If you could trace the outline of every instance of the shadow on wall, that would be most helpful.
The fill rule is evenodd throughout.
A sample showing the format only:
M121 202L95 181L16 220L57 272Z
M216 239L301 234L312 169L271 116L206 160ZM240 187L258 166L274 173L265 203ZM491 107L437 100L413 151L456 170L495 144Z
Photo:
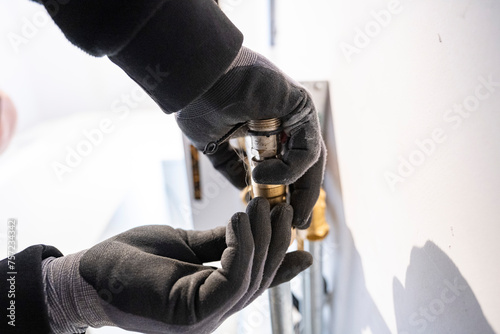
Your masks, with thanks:
M429 240L422 248L413 248L404 286L395 278L393 284L394 305L397 327L397 334L496 334L487 321L477 300L471 288L454 263L442 250ZM333 318L334 333L366 333L366 328L370 329L367 333L379 334L390 334L391 332L366 287L364 274L360 257L354 245L350 231L346 227L341 253L341 261L348 261L343 270L343 278L348 280L339 286L337 282L336 303ZM338 313L339 307L351 311Z
M484 316L481 308L471 288L454 263L439 247L429 240L422 248L413 248L404 286L395 277L393 285L395 312L398 330L398 334L444 333L461 334L491 334L495 333Z
M486 319L480 305L468 283L452 260L437 246L429 241L421 248L414 247L411 253L410 262L406 274L406 280L404 286L395 278L393 284L394 305L397 328L397 334L496 334ZM335 289L334 307L332 311L332 333L355 333L392 334L367 289L361 260L348 227L342 224L335 226L335 230L340 240L338 261L340 262L339 275Z
M437 246L429 241L421 248L413 247L404 286L395 278L393 284L393 294L397 333L392 333L367 288L361 257L356 247L352 234L345 221L333 123L331 118L330 101L327 101L324 123L327 127L324 138L329 152L328 156L324 186L328 192L327 201L327 215L331 230L328 240L323 246L323 265L326 273L333 273L330 280L334 282L332 304L330 311L328 333L337 334L360 334L364 333L383 334L495 334L485 317L475 296L467 282L451 259Z

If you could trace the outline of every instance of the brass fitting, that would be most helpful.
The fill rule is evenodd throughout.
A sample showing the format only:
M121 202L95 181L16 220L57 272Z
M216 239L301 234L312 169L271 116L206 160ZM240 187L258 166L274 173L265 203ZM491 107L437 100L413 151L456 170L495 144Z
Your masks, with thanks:
M249 120L248 127L251 135L247 137L246 147L251 173L256 166L261 162L267 159L279 157L281 150L280 134L278 133L281 123L278 118L263 120ZM248 198L262 197L267 199L272 207L279 203L286 202L286 195L287 189L286 185L272 184L262 184L256 183L251 176L251 185L246 188L243 192L242 197L244 201ZM292 235L291 242L295 239L295 228L290 231Z
M307 231L306 238L311 241L319 241L324 239L328 234L330 228L326 220L325 209L326 211L326 195L325 191L321 188L319 197L313 209L311 224Z
M325 191L321 187L320 192L318 199L313 208L312 216L311 220L311 224L308 229L304 230L299 230L297 233L297 246L298 250L304 250L304 240L313 241L320 241L324 239L328 235L330 227L327 222L325 213L326 209L326 195Z
M250 169L252 170L261 162L267 159L278 157L281 150L280 145L280 134L264 135L266 133L271 133L278 130L280 126L280 119L269 119L267 120L250 120L248 123L249 130L257 134L258 135L251 135L250 138L249 157ZM286 185L257 184L252 178L251 185L251 197L263 197L269 200L271 207L279 203L286 202Z

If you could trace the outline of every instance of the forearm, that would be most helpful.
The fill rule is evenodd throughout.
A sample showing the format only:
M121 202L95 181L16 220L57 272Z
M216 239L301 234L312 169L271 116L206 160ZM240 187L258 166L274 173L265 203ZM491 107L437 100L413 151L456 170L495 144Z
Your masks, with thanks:
M207 90L228 68L238 53L244 37L217 6L213 0L174 0L152 1L122 0L36 0L44 5L56 23L71 42L90 54L96 56L107 56L148 92L166 113L176 112L191 102Z

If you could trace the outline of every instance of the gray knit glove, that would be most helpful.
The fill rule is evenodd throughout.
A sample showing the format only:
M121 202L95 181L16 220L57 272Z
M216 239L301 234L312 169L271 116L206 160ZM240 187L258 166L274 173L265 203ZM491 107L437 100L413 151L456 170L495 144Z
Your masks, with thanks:
M248 204L247 213L236 213L227 226L207 231L187 231L159 225L138 227L111 238L86 251L59 258L50 258L43 261L42 266L51 326L55 333L83 333L87 327L116 326L129 330L147 333L211 333L230 315L242 309L269 287L289 280L313 263L309 253L299 251L285 254L290 241L290 231L293 211L290 205L281 204L270 210L268 201L258 197ZM222 268L218 269L204 265L202 263L221 260Z
M252 120L278 118L282 121L283 138L287 139L284 145L284 151L281 159L270 159L261 163L253 170L253 177L258 183L269 184L285 184L290 185L291 204L294 209L293 227L304 228L308 227L308 220L318 196L323 177L326 153L320 131L318 116L309 93L301 85L289 78L264 57L244 47L228 70L207 92L175 115L181 129L197 148L207 154L214 166L218 170L237 187L242 188L246 185L246 174L239 157L225 140L241 127L243 129L246 122Z

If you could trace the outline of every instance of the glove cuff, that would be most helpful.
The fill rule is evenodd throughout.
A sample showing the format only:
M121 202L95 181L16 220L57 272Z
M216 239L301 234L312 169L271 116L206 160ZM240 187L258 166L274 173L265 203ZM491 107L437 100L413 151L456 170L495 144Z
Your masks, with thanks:
M75 333L84 333L88 326L94 327L111 326L115 325L109 319L101 306L102 301L95 290L79 275L79 268L80 258L84 255L86 251L81 252L58 258L50 257L42 261L42 274L50 325L54 334Z
M231 64L224 73L228 73L231 70L237 67L254 65L257 61L259 54L246 47L242 46L239 51L236 57Z

